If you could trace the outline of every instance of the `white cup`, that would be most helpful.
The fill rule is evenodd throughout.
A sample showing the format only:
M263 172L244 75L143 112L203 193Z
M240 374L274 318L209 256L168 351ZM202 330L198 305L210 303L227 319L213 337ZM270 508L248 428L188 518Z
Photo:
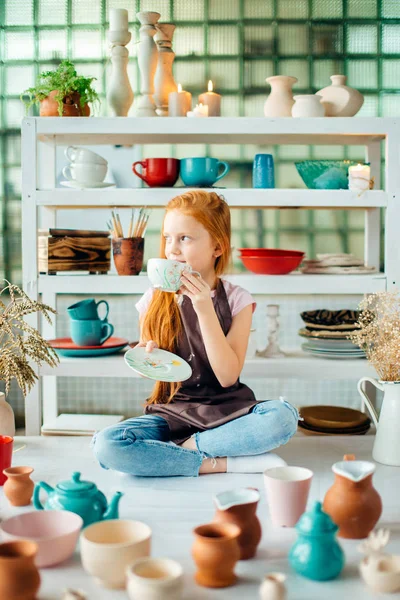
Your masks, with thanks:
M107 165L107 161L102 157L96 153L90 150L76 146L70 146L66 148L64 153L67 159L72 162L79 163L91 163L103 165Z
M62 172L65 178L71 181L76 181L86 185L95 184L103 182L107 172L107 164L83 163L71 163L71 164L63 168Z
M152 558L149 557L137 559L134 563L127 567L126 573L127 577L127 590L130 600L179 600L182 598L184 585L183 576L183 569L181 565L173 560L165 558Z
M177 292L181 286L181 276L184 270L197 275L200 276L198 272L193 270L188 264L174 260L159 258L153 258L148 260L147 267L147 274L154 288L167 292Z

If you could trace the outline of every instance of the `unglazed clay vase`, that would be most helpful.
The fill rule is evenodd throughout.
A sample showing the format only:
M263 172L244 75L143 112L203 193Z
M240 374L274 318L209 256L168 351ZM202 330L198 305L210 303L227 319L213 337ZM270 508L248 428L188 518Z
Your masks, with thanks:
M260 587L259 591L259 595L261 600L286 600L287 595L286 592L286 588L284 583L286 579L286 575L279 573L271 573L266 575Z
M330 77L332 84L318 91L317 94L322 97L321 101L325 109L325 115L332 117L351 117L358 113L364 102L364 97L360 92L346 85L347 76L342 75L333 75Z
M260 523L256 513L257 507L260 497L259 491L254 488L244 488L220 493L213 498L217 508L217 511L214 518L214 522L221 523L231 523L237 525L240 529L240 534L238 539L238 543L240 548L240 559L245 560L254 557L258 545L261 539L262 532Z
M356 461L354 455L345 455L344 460L333 465L332 469L335 474L335 482L325 495L323 507L339 527L338 535L343 538L358 539L366 538L378 521L382 512L382 504L381 497L372 485L372 476L375 469L375 464L367 461Z
M298 95L294 96L295 103L292 108L292 116L298 118L325 117L325 109L321 101L321 96L314 94L306 94L304 95Z
M240 548L237 540L240 534L240 530L238 526L233 524L212 523L199 526L194 529L195 541L192 547L192 555L197 567L197 571L195 575L195 579L198 584L205 587L216 588L222 588L230 586L234 584L236 580L236 576L234 570L236 563L240 558Z
M266 80L271 86L271 92L264 105L264 115L267 117L291 117L293 113L291 113L294 102L292 91L292 86L298 81L295 77L279 75L280 76L273 76L266 79Z
M18 467L11 467L3 470L4 475L8 477L3 487L5 496L13 506L26 506L30 504L34 488L34 482L29 478L34 469L28 466L20 466Z
M78 93L75 93L68 97L68 102L63 102L62 117L75 117L84 116L86 117L90 115L90 108L86 103L82 109L79 102L80 97ZM57 95L58 91L54 90L45 98L40 103L40 117L59 117L58 104L54 97Z
M144 238L140 237L134 237L132 238L120 238L112 239L113 256L115 265L118 275L125 276L139 275L140 272L143 266L144 242Z
M35 600L40 586L40 576L37 568L34 563L34 559L37 551L37 544L26 540L15 542L8 542L0 544L0 598L6 600Z

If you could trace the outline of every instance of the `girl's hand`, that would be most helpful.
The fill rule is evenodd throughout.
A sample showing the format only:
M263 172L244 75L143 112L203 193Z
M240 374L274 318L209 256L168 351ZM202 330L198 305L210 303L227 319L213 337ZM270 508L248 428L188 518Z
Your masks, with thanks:
M151 340L147 342L140 342L134 347L145 347L145 351L148 353L151 353L154 349L158 348L158 345L152 340Z
M179 291L180 294L186 295L191 299L193 306L196 312L207 311L213 307L211 296L211 288L203 279L187 271L183 271L181 278L182 285Z

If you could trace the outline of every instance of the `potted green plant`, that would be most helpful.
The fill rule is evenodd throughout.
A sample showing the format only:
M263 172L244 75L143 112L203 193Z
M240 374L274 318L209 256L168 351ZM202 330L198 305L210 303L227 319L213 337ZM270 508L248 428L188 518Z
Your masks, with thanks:
M35 383L38 377L33 368L32 363L40 366L45 363L52 367L58 366L59 358L55 351L36 329L27 323L23 317L38 312L42 314L47 321L51 323L50 313L57 313L54 309L47 305L30 299L28 295L17 286L6 281L7 285L0 291L0 296L9 294L10 300L7 305L0 298L0 381L5 381L5 394L9 392L11 380L15 378L24 396L28 393ZM0 434L6 434L14 425L14 416L11 408L5 401L4 394L0 393Z
M39 76L35 86L27 89L21 95L21 99L26 106L27 112L31 106L35 104L40 106L40 116L90 116L89 102L99 102L99 96L92 86L92 82L97 78L92 77L90 78L78 75L72 62L68 60L63 60L56 70L42 72Z

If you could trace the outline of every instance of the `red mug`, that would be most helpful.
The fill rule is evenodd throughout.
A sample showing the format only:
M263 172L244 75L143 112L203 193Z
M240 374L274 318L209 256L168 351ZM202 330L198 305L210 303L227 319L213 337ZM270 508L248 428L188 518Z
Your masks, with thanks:
M172 187L176 182L179 176L179 166L180 160L173 158L151 158L141 161L136 161L132 166L133 172L141 179L151 187ZM142 165L142 172L140 173L135 169L136 165Z
M7 479L7 476L3 474L3 470L9 468L11 465L12 460L13 444L13 437L0 435L0 486L4 485Z

